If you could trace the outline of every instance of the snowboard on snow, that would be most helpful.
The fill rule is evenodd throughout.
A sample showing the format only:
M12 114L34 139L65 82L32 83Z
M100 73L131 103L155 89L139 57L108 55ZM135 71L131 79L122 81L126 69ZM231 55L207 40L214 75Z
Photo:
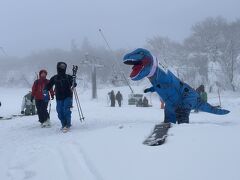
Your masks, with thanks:
M165 141L166 140L168 131L171 126L171 123L160 123L162 124L155 125L155 126L152 132L146 139L143 143L144 144L150 146L155 146L162 145Z

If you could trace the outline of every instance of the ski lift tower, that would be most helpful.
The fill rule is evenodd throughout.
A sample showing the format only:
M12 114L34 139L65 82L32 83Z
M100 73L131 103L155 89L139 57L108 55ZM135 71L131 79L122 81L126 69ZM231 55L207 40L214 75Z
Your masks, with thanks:
M91 66L92 70L91 74L92 84L92 99L96 99L97 97L97 69L99 69L105 67L101 64L97 63L97 60L98 58L94 56L89 56L89 55L87 52L85 55L85 60L87 61L85 61L87 65Z

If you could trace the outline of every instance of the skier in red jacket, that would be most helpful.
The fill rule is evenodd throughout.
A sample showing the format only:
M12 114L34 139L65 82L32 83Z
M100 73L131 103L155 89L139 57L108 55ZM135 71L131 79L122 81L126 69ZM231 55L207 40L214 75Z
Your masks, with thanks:
M39 73L39 79L37 79L34 83L32 87L32 96L31 100L32 102L34 98L35 99L37 111L39 119L39 123L40 122L42 127L50 127L50 119L49 114L47 109L49 100L50 100L49 98L46 100L43 95L43 91L45 87L49 82L50 81L46 78L47 76L47 71L45 70L41 70ZM52 101L54 98L54 92L51 88L50 93Z

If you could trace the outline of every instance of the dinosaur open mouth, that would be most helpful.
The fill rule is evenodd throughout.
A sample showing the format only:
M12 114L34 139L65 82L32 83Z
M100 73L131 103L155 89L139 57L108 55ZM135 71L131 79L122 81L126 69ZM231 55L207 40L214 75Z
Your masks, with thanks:
M130 59L128 60L127 60L123 63L129 65L133 65L131 74L130 75L131 79L132 78L138 75L144 67L141 61L135 61Z
M130 75L131 79L132 78L138 75L144 67L142 64L136 64L138 65L134 65L132 68L132 71Z
M124 63L128 65L133 65L131 74L130 75L131 78L133 78L137 76L144 68L145 67L149 65L150 63L150 62L149 58L145 58L139 61L135 61L130 59L125 61Z

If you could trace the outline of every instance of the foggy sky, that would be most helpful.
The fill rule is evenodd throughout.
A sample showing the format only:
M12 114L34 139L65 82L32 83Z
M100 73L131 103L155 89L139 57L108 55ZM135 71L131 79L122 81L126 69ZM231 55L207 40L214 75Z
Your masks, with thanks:
M190 34L191 26L195 23L202 20L207 17L212 16L212 17L221 16L231 21L240 18L240 0L0 0L0 47L4 47L8 55L24 56L34 52L48 48L58 48L69 49L71 39L75 39L80 46L83 39L87 37L91 43L98 45L105 45L97 29L102 28L108 40L114 49L119 48L130 48L143 46L147 38L150 38L156 35L167 36L180 42Z

